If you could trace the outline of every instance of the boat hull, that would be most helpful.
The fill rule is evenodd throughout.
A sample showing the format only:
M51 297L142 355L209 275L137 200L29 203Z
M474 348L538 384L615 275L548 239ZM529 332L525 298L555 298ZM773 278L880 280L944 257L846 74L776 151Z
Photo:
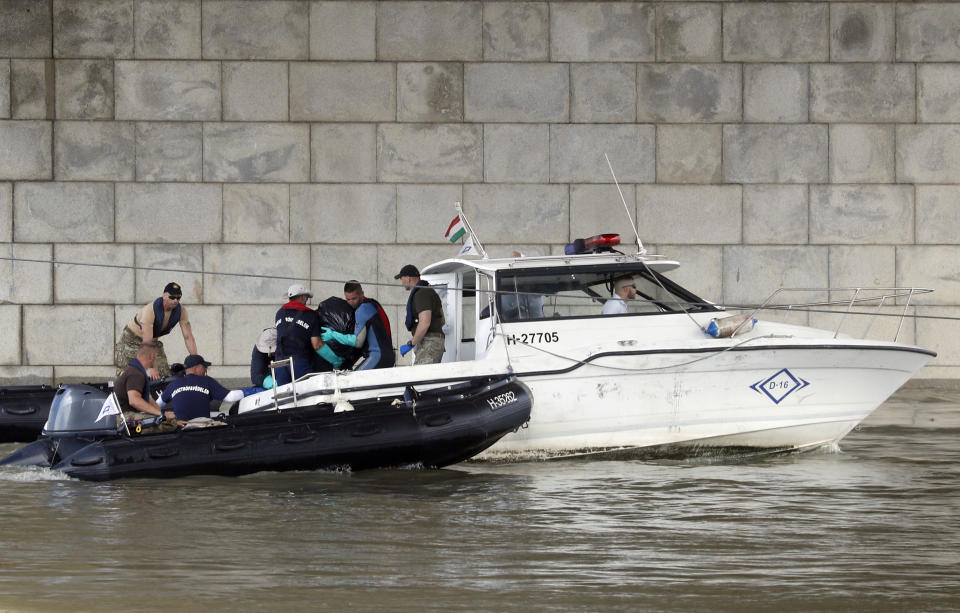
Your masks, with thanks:
M64 457L46 453L52 468L77 478L97 481L128 477L176 477L200 474L233 476L262 471L334 469L356 470L400 466L442 467L468 459L492 445L504 435L522 426L530 417L531 397L525 386L513 379L449 386L443 389L399 397L383 397L355 401L351 411L335 412L332 404L324 403L287 410L257 411L226 417L221 425L151 435L101 437ZM0 464L42 463L45 451L37 447L19 459L12 456ZM506 394L513 400L505 404L495 401Z
M678 449L712 453L719 449L784 450L806 449L835 444L873 411L928 361L931 352L895 345L847 345L839 344L790 346L758 346L722 352L668 351L609 354L586 361L564 372L525 373L518 369L518 377L528 385L537 401L530 428L508 436L480 457L487 459L520 459L608 452L612 450L664 448L673 453Z
M39 435L48 416L51 402L58 388L47 385L24 385L0 388L0 443L32 441Z

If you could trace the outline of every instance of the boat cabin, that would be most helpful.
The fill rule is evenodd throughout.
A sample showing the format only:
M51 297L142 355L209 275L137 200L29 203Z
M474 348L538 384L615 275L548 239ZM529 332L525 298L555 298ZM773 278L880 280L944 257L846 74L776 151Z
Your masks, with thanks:
M678 262L649 256L614 253L583 254L489 259L449 259L427 266L421 274L441 296L447 326L444 362L483 359L501 325L509 326L524 321L621 317L625 315L601 315L603 304L612 296L615 279L632 276L638 294L636 299L627 302L628 316L707 311L717 311L716 307L673 282L662 274L679 266Z

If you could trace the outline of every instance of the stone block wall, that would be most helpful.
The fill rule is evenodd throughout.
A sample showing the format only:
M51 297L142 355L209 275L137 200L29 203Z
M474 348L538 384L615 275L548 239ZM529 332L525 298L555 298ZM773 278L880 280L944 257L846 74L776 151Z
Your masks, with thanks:
M960 47L960 2L611 2L231 0L4 0L0 8L0 264L0 383L109 378L113 341L137 306L154 298L171 279L181 282L200 350L224 377L245 377L251 346L293 281L309 283L319 298L339 294L343 280L357 278L384 303L398 329L405 295L392 278L402 263L425 264L457 253L441 237L460 200L492 255L556 253L571 239L612 230L633 237L603 154L608 154L647 248L684 262L674 278L716 301L758 302L779 287L922 286L937 290L916 300L910 312L931 318L907 321L900 338L941 352L921 377L960 379L960 287ZM830 327L830 317L793 312L784 319ZM183 343L176 331L167 343L172 359L183 359ZM872 335L893 333L887 324L871 328Z

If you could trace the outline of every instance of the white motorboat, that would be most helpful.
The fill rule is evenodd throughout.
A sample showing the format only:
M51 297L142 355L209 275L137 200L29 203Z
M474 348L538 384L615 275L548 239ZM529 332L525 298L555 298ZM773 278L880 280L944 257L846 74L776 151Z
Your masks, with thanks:
M536 458L599 453L692 453L724 449L773 451L808 449L836 443L936 355L932 350L897 342L854 338L840 330L869 304L874 305L873 318L886 314L895 303L901 322L914 295L931 290L887 288L873 293L852 289L838 315L838 328L827 330L765 319L774 302L741 312L709 303L670 280L665 273L679 266L678 262L641 253L625 254L603 248L620 240L613 235L601 235L565 255L493 259L453 258L427 266L421 275L442 295L447 326L446 353L441 364L368 371L313 374L277 391L243 399L240 411L312 402L340 402L346 409L354 399L434 388L477 377L511 373L528 386L534 402L529 426L503 438L482 457ZM639 294L623 315L601 315L602 303L610 298L615 278L631 276ZM707 332L712 322L722 330L716 338ZM819 306L831 309L835 301L825 300Z

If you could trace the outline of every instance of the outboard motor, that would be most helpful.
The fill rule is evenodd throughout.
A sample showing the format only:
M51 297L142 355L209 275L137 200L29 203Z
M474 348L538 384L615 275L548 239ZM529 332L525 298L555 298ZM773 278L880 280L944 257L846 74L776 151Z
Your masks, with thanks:
M100 437L116 435L123 427L116 414L101 415L101 410L108 395L107 391L88 385L67 385L58 389L53 398L48 419L43 428L41 438L1 460L0 465L41 466L49 467Z

